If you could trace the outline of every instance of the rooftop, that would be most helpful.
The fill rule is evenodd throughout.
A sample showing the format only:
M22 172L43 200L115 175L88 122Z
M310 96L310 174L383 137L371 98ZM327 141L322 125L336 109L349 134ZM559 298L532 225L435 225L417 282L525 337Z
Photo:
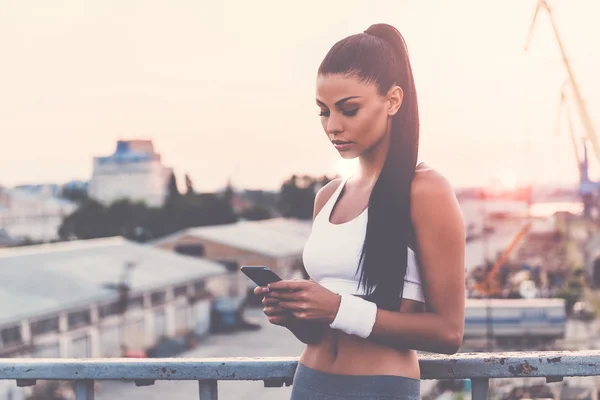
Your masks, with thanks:
M207 260L190 257L132 242L120 237L109 238L56 243L15 248L0 249L0 320L0 324L62 310L98 300L115 298L116 292L105 285L119 283L128 262L135 265L130 274L131 279L130 284L133 292L163 287L170 284L177 284L226 272L221 264Z
M187 236L195 237L232 247L257 253L270 257L288 257L301 255L304 247L312 228L311 221L281 218L276 218L258 221L242 221L231 224L190 228L154 241L152 245L158 245Z

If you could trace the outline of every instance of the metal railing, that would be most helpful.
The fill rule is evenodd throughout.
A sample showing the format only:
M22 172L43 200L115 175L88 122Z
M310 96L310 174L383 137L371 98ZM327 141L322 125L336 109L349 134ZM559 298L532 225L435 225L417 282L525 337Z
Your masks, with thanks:
M94 400L94 380L133 380L137 386L146 386L154 384L156 380L194 380L199 382L199 400L216 400L218 396L218 380L263 380L266 387L279 387L292 384L297 358L200 358L136 359L4 359L0 360L0 380L17 380L17 386L34 386L37 380L74 380L76 400ZM470 379L472 384L472 400L488 399L489 378L526 378L545 377L547 382L560 382L564 377L577 376L600 376L600 351L567 351L561 352L467 353L462 353L450 356L438 355L429 355L420 357L421 379Z

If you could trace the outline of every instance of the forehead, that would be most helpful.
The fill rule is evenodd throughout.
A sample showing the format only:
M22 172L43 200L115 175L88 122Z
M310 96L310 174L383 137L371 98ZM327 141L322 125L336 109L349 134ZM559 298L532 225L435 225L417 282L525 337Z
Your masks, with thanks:
M376 84L368 84L361 82L354 76L335 74L329 74L327 75L320 75L317 77L316 88L316 93L317 99L325 103L335 103L337 100L351 96L360 96L364 98L376 96L378 95Z

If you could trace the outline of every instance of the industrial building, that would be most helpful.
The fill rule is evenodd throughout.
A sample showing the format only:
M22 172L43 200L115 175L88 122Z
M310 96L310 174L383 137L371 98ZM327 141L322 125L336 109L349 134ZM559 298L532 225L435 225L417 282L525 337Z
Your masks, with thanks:
M313 227L311 221L282 218L275 218L258 221L241 221L236 223L223 225L199 227L186 229L152 242L154 246L179 253L191 255L221 262L229 266L231 272L237 272L242 265L254 265L267 266L277 273L281 278L286 279L303 276L304 272L302 257L303 248ZM241 274L237 274L236 278L237 285L233 284L230 288L230 296L239 295L255 286L249 279Z
M222 279L225 269L222 265L207 260L188 257L115 237L111 238L57 243L0 250L0 357L107 357L122 356L125 350L146 351L163 339L181 337L188 335L201 336L209 331L210 321L211 295L224 291Z

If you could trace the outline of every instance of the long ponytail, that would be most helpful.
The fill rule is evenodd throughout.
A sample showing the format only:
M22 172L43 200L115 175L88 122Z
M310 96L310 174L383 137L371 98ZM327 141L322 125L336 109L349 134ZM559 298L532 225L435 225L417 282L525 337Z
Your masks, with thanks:
M399 31L390 24L374 24L363 33L350 36L335 44L324 59L319 69L319 74L342 74L353 75L363 82L376 84L381 95L386 95L391 87L396 85L401 87L404 95L400 110L392 117L389 151L384 165L370 196L367 230L358 271L360 275L359 284L365 288L369 299L384 309L397 309L401 301L408 260L408 247L413 243L411 215L411 188L418 156L419 134L419 120L417 98L413 75L405 42Z

